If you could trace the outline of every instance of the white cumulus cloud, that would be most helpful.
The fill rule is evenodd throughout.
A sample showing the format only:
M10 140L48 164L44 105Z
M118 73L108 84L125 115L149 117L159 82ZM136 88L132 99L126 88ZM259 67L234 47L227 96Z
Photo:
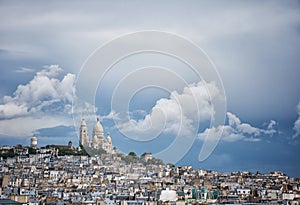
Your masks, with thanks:
M69 73L61 77L63 69L56 65L49 65L51 66L46 66L41 70L36 73L32 80L31 80L26 84L18 86L12 96L5 96L0 99L0 129L3 134L16 136L29 135L33 130L54 125L69 124L65 122L61 123L67 119L63 116L71 113L74 87L75 76L76 75ZM19 130L15 130L8 124L14 124L22 122L23 124ZM37 123L37 120L42 119L47 119L47 115L52 120L45 120L41 123Z
M300 135L300 101L297 106L298 115L298 119L295 121L294 125L294 129L296 132L293 137L295 138L296 137Z
M193 135L195 130L197 133L199 118L201 122L208 121L214 116L214 107L211 102L212 99L219 97L220 93L214 82L207 83L199 82L200 83L191 84L183 89L182 94L175 91L171 92L169 98L164 98L157 100L155 105L149 114L145 115L144 119L131 119L123 121L116 119L120 116L113 110L106 118L111 118L116 120L118 129L122 132L132 136L142 136L146 139L150 139L154 133L160 134L161 133L186 136Z
M272 119L266 129L255 127L247 123L243 123L236 115L230 112L227 112L228 125L226 125L215 127L208 128L203 132L198 134L198 138L202 140L210 140L210 139L206 139L206 136L208 136L208 133L211 133L211 140L214 138L217 138L220 130L223 129L221 140L229 142L232 142L240 140L249 141L254 142L261 141L260 135L264 134L271 135L276 133L277 132L274 127L277 123L273 120Z
M52 66L47 66L41 71L37 72L33 79L28 83L24 85L19 85L13 95L14 96L5 96L1 99L0 112L0 119L5 119L18 117L36 113L39 112L52 112L55 107L48 109L51 105L55 104L56 111L69 111L69 106L72 102L73 91L74 87L75 75L70 73L66 75L60 80L57 76L61 73L62 69L57 65L50 65Z

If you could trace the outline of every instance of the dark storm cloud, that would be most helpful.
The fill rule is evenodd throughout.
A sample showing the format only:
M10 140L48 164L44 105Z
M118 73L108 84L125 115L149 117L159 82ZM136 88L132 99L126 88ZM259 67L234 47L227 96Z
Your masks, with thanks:
M299 28L300 24L300 7L297 1L238 1L215 2L191 1L187 3L181 2L158 2L134 1L123 3L90 1L86 3L76 1L71 4L58 1L44 2L32 1L26 2L3 1L0 7L1 22L1 37L0 42L2 46L0 53L8 54L12 51L27 51L25 56L6 62L6 66L10 63L15 70L21 67L32 67L28 61L29 56L37 61L41 59L45 63L41 65L58 63L68 71L77 72L86 58L92 51L105 42L125 33L148 29L162 30L176 33L185 36L196 43L206 51L216 65L223 80L227 95L229 109L246 118L265 121L270 118L295 118L295 114L291 108L299 102L299 95L297 89L300 85L298 78L300 70L298 69L300 48Z

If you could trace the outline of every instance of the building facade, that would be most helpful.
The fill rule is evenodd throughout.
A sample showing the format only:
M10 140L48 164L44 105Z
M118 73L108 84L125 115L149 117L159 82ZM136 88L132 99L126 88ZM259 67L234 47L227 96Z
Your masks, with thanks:
M113 147L111 138L109 134L108 134L106 138L104 136L104 131L103 127L100 122L100 118L98 117L97 116L97 121L93 128L92 133L92 140L90 140L88 133L87 124L86 126L86 122L83 118L80 128L79 139L79 144L83 145L85 147L89 147L95 149L102 149L106 151L108 153L112 153L113 151Z

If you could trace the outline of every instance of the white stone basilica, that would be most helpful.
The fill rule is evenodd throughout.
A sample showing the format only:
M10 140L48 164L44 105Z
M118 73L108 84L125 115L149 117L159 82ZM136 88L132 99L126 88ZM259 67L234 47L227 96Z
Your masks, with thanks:
M108 134L106 138L104 138L104 131L102 126L100 122L100 118L98 116L95 126L93 127L92 136L92 141L90 141L90 139L88 135L87 125L86 124L85 119L82 119L79 136L79 144L83 145L85 147L90 147L96 149L102 148L103 149L108 153L112 154L113 152L113 147L111 138L109 134Z

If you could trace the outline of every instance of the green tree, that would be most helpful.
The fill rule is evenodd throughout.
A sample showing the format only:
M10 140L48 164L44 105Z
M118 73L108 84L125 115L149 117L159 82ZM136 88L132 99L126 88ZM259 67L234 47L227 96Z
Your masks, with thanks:
M146 160L148 161L143 164L147 165L151 165L149 164L158 165L164 165L163 161L161 159L155 158L151 158L153 159Z
M129 152L128 156L136 157L137 156L136 153L131 151L132 152Z
M31 154L36 154L36 149L35 148L29 147L28 149L28 153Z
M129 152L128 155L121 155L121 159L127 164L134 163L136 163L140 162L140 158L137 156L135 152Z
M11 149L9 150L5 153L0 153L0 157L3 157L5 159L16 156L15 152L14 154L14 149Z

